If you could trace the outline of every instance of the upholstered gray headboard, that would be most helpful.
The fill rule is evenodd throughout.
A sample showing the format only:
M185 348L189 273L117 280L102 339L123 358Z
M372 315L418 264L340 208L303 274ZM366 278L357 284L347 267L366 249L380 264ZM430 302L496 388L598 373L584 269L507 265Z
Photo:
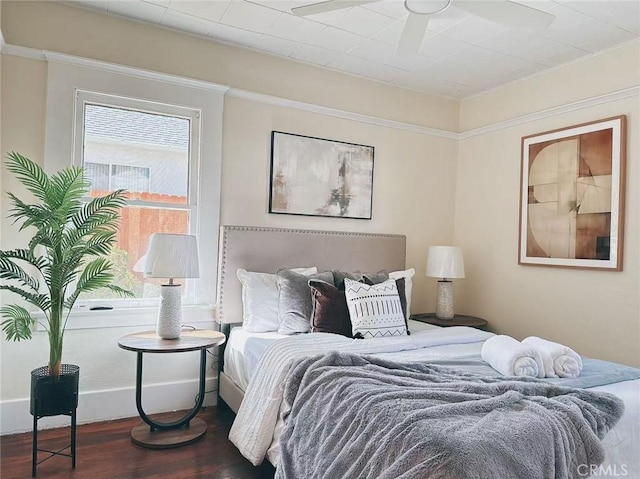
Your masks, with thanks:
M217 315L219 323L241 323L242 319L241 285L236 276L237 269L242 268L251 271L275 273L278 269L308 266L317 266L319 270L365 271L394 270L405 270L406 246L406 236L396 235L272 228L241 226L221 226L220 238L217 290Z

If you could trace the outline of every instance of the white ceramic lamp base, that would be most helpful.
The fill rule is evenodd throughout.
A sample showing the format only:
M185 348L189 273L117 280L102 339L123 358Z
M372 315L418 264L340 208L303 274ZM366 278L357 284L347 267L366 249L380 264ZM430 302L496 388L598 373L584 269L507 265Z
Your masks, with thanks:
M444 281L438 281L437 294L436 317L445 320L449 320L453 319L455 315L454 310L452 281Z
M156 334L163 339L178 339L180 335L182 325L181 316L181 285L177 284L161 285L160 306L157 321L156 330Z

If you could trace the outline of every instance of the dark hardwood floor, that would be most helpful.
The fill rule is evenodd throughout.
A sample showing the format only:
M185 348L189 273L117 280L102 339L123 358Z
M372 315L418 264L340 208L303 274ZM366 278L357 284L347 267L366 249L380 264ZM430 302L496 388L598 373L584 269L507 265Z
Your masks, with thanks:
M198 479L202 478L223 479L273 479L274 468L267 462L258 467L252 466L227 439L234 415L226 406L203 409L198 416L207 422L208 428L205 437L195 443L174 449L156 450L146 449L133 444L130 439L130 430L141 422L139 417L77 426L77 441L76 468L71 470L71 458L56 456L38 466L37 477L49 479L117 479L161 478ZM0 478L5 479L26 479L31 477L31 433L0 437ZM69 428L39 431L39 447L52 450L62 448L69 443Z

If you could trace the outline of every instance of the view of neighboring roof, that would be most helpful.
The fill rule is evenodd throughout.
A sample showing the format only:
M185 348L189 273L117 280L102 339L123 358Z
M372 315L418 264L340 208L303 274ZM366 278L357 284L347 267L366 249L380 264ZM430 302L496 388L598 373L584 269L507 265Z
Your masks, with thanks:
M156 146L189 149L190 122L188 119L170 116L91 104L85 104L85 136L120 141L125 141L148 144Z

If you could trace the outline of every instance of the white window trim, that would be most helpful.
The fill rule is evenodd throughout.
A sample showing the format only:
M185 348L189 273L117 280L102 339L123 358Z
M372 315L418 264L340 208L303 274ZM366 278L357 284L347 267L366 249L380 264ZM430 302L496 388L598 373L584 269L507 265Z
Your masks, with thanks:
M73 162L74 166L83 166L84 134L85 121L84 114L86 104L106 106L182 118L190 120L190 143L188 163L188 180L187 202L183 204L131 200L127 201L129 207L141 207L173 209L189 212L189 234L197 236L199 220L198 210L199 188L199 181L194 181L200 170L200 121L202 113L200 109L189 108L161 103L75 89L74 123L74 141ZM136 298L88 299L84 301L81 296L75 304L78 309L86 307L85 311L98 305L116 308L143 308L157 304L157 298ZM198 303L202 293L198 291L203 286L195 279L183 279L183 305L193 305Z
M174 105L199 111L201 132L199 144L200 160L195 170L191 172L198 181L189 183L196 191L190 191L199 211L197 221L192 223L193 233L198 237L200 258L200 277L197 281L196 300L192 311L201 312L194 315L208 322L215 303L218 234L220 211L220 191L224 89L206 89L164 80L160 74L158 79L145 76L143 71L127 68L125 72L115 72L112 65L104 64L104 70L99 62L91 62L91 66L74 65L50 60L48 67L48 81L44 170L51 173L82 161L74 152L74 135L78 133L74 125L76 91L94 92L166 105ZM83 308L72 311L67 324L68 329L87 328L91 324L100 324L92 327L114 327L120 325L123 317L129 317L142 311L135 308L122 308L114 303L114 309L106 311L87 311ZM139 319L146 318L144 324L152 325L156 320L151 314L141 314ZM102 319L96 322L87 320L87 316L98 316ZM198 184L206 186L198 188Z
M103 328L144 327L152 328L156 322L158 314L158 305L150 307L142 307L108 310L100 310L90 311L86 306L81 306L71 313L66 329L71 330ZM200 329L214 329L216 309L214 305L185 305L182 309L182 323L184 327L192 327ZM42 321L45 315L39 311L31 315L38 321ZM36 331L46 331L41 323L36 323Z

